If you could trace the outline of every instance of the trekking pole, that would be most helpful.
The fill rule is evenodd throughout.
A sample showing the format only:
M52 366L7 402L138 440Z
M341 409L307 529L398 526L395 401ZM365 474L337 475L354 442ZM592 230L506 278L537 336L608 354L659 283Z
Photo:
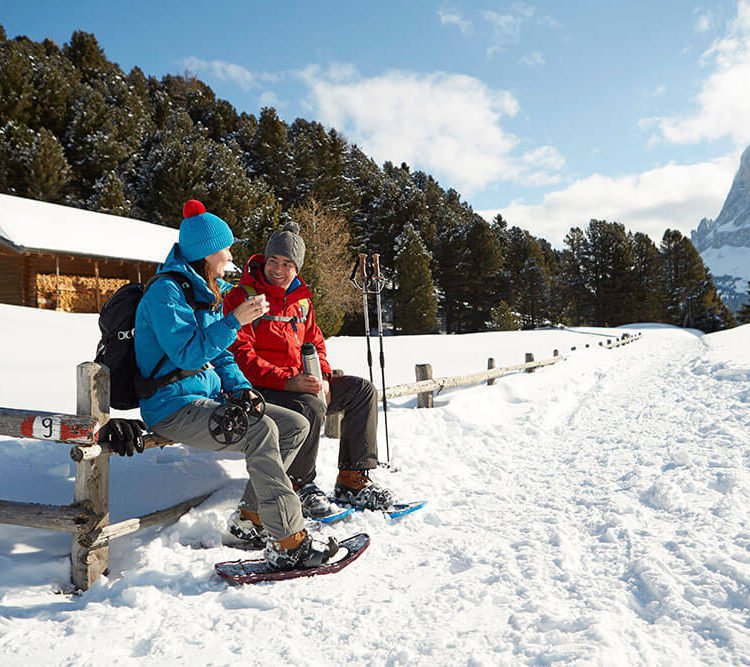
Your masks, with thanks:
M376 303L378 322L379 350L379 357L381 373L382 389L382 399L386 445L386 467L391 467L387 413L386 387L385 378L385 362L383 340L381 293L385 282L380 271L379 254L372 254L372 261L373 268L372 275L372 288L376 296Z
M358 289L362 291L363 299L363 306L364 322L367 350L367 361L368 365L370 382L373 382L373 366L370 336L368 293L368 286L367 255L361 252L356 261L350 277L351 283Z

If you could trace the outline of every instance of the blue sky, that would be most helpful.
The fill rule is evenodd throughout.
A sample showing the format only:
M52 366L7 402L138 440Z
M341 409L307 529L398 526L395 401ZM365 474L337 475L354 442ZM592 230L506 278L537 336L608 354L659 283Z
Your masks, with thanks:
M257 114L262 106L271 105L289 122L299 116L335 127L379 162L407 163L434 175L444 188L453 187L477 210L488 216L499 210L507 220L559 245L568 229L594 218L619 221L658 240L667 226L689 233L703 217L717 217L750 134L750 0L714 0L708 4L679 0L487 2L292 2L133 0L54 2L46 0L3 0L0 19L10 37L24 34L36 40L48 37L63 45L77 29L95 33L108 57L127 70L137 65L149 76L192 71L238 109Z

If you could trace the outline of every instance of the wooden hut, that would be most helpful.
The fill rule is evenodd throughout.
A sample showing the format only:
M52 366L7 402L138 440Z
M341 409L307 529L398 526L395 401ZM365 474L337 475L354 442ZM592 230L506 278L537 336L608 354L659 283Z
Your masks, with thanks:
M147 280L165 258L178 236L178 230L128 218L97 213L69 207L0 194L0 303L77 312L98 312L101 306L118 287L128 282Z

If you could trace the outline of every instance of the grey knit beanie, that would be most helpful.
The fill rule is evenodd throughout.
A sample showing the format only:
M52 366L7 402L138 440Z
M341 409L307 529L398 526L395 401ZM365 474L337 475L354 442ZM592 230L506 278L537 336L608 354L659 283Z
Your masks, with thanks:
M289 258L295 263L298 273L300 272L304 263L305 253L306 249L304 241L299 234L300 228L296 222L289 221L281 229L274 232L271 236L266 246L265 253L266 258L272 255L281 255Z

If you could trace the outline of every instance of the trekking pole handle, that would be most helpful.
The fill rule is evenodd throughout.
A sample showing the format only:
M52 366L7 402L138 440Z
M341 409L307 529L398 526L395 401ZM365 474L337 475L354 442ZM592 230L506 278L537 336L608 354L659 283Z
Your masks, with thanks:
M377 293L381 292L384 286L385 281L381 273L380 264L380 254L374 253L372 256L372 263L373 269L371 277L372 282L369 291Z
M381 280L380 264L379 260L380 254L376 253L372 255L373 273L373 278L377 281Z

